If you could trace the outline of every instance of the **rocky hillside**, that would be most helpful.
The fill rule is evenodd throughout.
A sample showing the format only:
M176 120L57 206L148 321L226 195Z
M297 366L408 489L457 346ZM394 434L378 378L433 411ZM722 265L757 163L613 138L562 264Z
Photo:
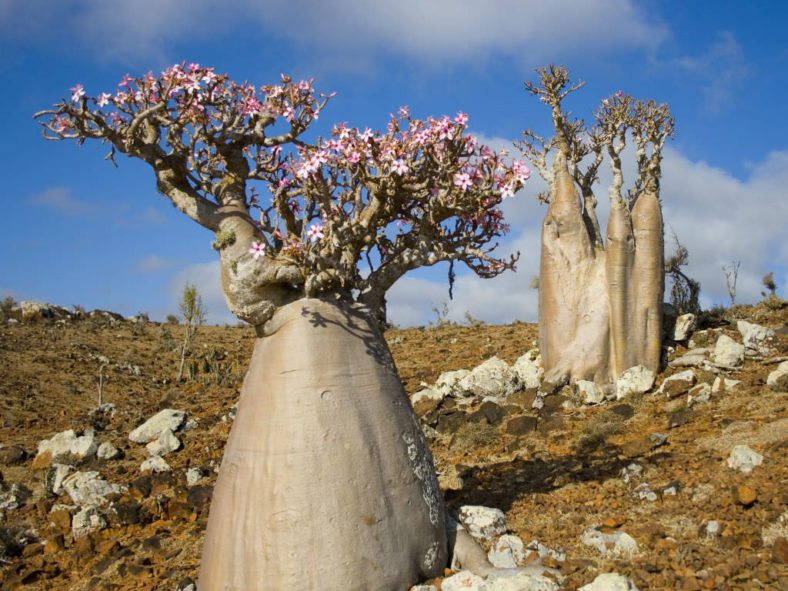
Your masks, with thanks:
M788 309L761 305L717 312L684 325L666 351L666 368L655 377L634 368L617 386L582 383L548 394L539 391L541 372L534 325L462 326L393 330L386 335L402 377L430 442L448 507L485 546L492 561L501 566L539 564L549 569L540 589L614 589L598 575L616 572L627 589L788 589L788 375L788 334ZM184 327L123 318L107 312L76 313L50 306L28 306L8 314L0 330L0 589L135 589L188 590L196 578L211 492L255 335L246 327L201 327L187 359L184 381L175 382ZM424 589L526 589L525 584L472 581L468 574L447 571L445 578L425 583Z

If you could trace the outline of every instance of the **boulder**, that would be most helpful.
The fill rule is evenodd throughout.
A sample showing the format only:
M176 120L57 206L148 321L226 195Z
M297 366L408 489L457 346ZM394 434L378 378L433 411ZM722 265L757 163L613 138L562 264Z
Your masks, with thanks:
M63 493L63 483L67 476L74 470L73 466L66 464L55 463L51 464L52 470L51 491L58 496Z
M106 496L115 493L121 493L126 490L124 486L110 483L100 478L99 472L93 471L84 472L79 471L72 474L63 480L63 488L75 504L80 506L99 505L107 502Z
M677 317L673 330L673 340L678 342L687 340L696 327L697 319L695 315L690 313Z
M712 360L716 365L724 367L737 367L743 364L745 350L744 345L738 343L726 335L720 335L716 342L712 356Z
M474 538L490 542L497 537L506 533L506 522L504 513L499 509L473 505L463 505L459 511L459 521L462 525Z
M522 388L529 389L536 389L540 386L544 373L544 369L542 365L542 361L537 349L533 349L528 352L516 360L512 367L512 369L516 375Z
M174 432L178 430L185 422L187 415L184 411L169 409L165 409L156 414L131 432L129 436L130 440L137 443L147 443L156 440L167 430Z
M92 456L96 454L99 444L94 430L92 427L88 427L81 436L77 437L71 442L70 449L70 453L78 458L83 458Z
M518 389L519 384L517 376L505 361L497 357L492 357L475 368L458 383L459 388L467 394L482 398L489 396L504 398Z
M514 568L523 563L525 556L525 546L522 540L518 536L510 534L506 534L499 537L493 545L488 553L488 559L495 567L502 568Z
M737 328L742 337L745 352L749 354L760 354L767 355L771 353L771 348L769 345L776 335L775 331L769 328L742 320L737 322Z
M656 393L666 396L669 400L675 398L687 393L692 386L696 383L697 379L692 369L688 369L670 376L665 379Z
M76 439L75 432L70 429L65 431L58 433L48 440L43 440L38 443L36 459L34 461L34 467L43 467L48 465L53 461L61 457L66 456L71 453L71 447Z
M767 386L772 390L779 392L788 392L788 361L782 361L774 371L770 372L767 378Z
M655 377L655 373L644 366L640 365L628 369L622 373L616 382L616 398L620 400L634 394L641 394L650 390L654 383Z
M441 399L448 397L460 398L465 396L465 392L459 386L460 381L471 373L468 369L463 369L441 373L434 385L433 389Z

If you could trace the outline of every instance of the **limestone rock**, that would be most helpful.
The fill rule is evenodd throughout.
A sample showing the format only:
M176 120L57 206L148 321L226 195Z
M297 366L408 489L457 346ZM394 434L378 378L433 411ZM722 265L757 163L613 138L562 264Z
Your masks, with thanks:
M459 520L462 525L474 538L484 540L489 542L506 532L506 523L504 513L499 509L473 505L465 505L460 508L459 513Z
M775 331L766 327L741 320L737 323L738 330L742 337L746 353L753 354L763 354L768 355L771 351L770 343L776 335Z
M441 373L434 385L433 390L437 392L441 399L447 397L461 398L465 396L465 392L459 386L460 381L471 373L468 369L464 369Z
M97 453L97 457L101 459L108 460L112 460L118 458L121 454L120 450L116 447L110 442L103 442L98 448Z
M489 591L489 588L485 580L479 576L474 574L470 571L464 570L444 579L441 583L441 591Z
M606 555L610 554L614 556L629 557L633 556L638 550L637 542L628 534L622 531L616 531L612 533L604 533L597 527L590 527L585 530L581 537L581 542L585 545L595 547L602 555Z
M94 531L102 529L108 525L97 505L90 505L81 508L74 516L72 520L72 531L74 538L80 538Z
M556 591L560 588L556 582L541 575L524 572L514 573L503 573L499 575L494 574L488 577L487 583L489 591Z
M82 506L105 504L107 495L115 493L121 493L125 491L125 487L107 482L101 478L98 472L94 471L90 471L86 472L78 471L67 477L63 482L63 488L75 504Z
M754 468L763 462L763 456L746 445L736 445L733 449L727 461L727 465L731 468L747 473L751 472Z
M678 342L683 341L689 338L692 332L696 328L697 319L695 315L690 313L677 317L673 331L673 340Z
M170 429L164 429L157 440L149 442L146 446L147 451L153 456L162 456L178 450L181 446L181 442Z
M191 486L195 484L205 477L204 473L201 468L195 467L189 467L186 472L186 480L188 485Z
M488 396L505 397L517 390L518 386L517 376L505 361L497 357L492 357L475 368L458 383L460 389L466 393L481 398Z
M647 392L653 386L655 378L655 373L642 365L638 365L628 369L622 373L616 382L616 398L620 400L634 394L639 394Z
M71 453L71 447L76 439L75 432L71 429L58 433L48 440L43 440L38 443L36 460L34 460L34 467L43 467L43 465L49 465L50 462ZM42 464L38 461L45 458L48 460Z
M784 361L779 364L777 368L768 375L767 382L767 386L771 389L778 392L788 392L788 361Z
M713 361L717 365L725 367L737 367L743 364L745 347L726 335L720 335L716 342L712 356Z
M544 375L544 370L540 356L537 349L533 349L528 352L516 360L512 368L518 379L521 386L526 389L538 389Z
M585 380L578 380L575 384L576 392L581 398L584 404L599 404L605 400L605 393L603 388L594 382Z
M718 375L715 379L712 385L711 392L713 394L717 394L725 392L730 392L735 390L742 384L741 380L737 380L720 377Z
M666 396L669 400L687 393L691 387L695 384L697 379L693 370L689 369L667 377L664 381L656 393Z
M499 568L515 568L522 563L525 557L525 545L517 535L506 534L499 537L493 545L488 553L488 560L495 566Z
M605 573L599 575L590 583L579 588L579 591L638 591L638 588L625 576L614 573Z
M167 472L171 471L171 467L169 465L164 459L159 456L153 456L141 464L140 469L141 472L148 472L150 471L159 473L160 472Z
M79 458L83 458L93 456L96 452L98 448L98 440L93 428L89 427L84 431L83 435L75 438L71 443L69 451L73 455Z
M165 430L176 431L184 424L187 414L183 411L171 409L165 409L156 414L131 432L129 436L130 440L137 443L147 443L158 439Z
M74 470L73 466L66 464L54 463L51 467L53 471L51 483L51 490L54 494L59 495L63 493L63 483L67 476Z
M687 395L687 405L690 407L695 405L709 402L712 389L707 383L703 382L703 383L698 384L690 389Z

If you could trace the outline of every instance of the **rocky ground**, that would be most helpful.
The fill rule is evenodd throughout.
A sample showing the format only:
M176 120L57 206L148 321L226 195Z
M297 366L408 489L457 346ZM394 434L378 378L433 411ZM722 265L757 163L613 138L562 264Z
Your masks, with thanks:
M531 364L533 354L515 363L535 345L536 325L522 323L506 326L443 326L389 331L386 335L401 375L428 436L449 509L476 504L503 511L508 538L498 542L497 560L539 561L560 573L561 589L578 589L606 571L622 574L640 589L788 589L788 393L766 387L767 377L788 355L788 308L769 309L763 304L706 314L687 340L672 344L669 364L647 393L633 392L617 400L616 391L568 388L544 397L513 369ZM0 324L0 589L187 589L196 576L213 483L255 335L248 327L201 327L187 357L183 381L176 383L184 326L124 320L106 312L65 319L49 318ZM740 345L744 340L736 321L741 319L776 330L765 350L748 349L741 363L716 357L714 347L724 334ZM507 363L496 367L514 372L489 393L481 382L466 381L449 392L433 387L448 370L472 370L495 355ZM168 434L152 442L129 434L166 408L179 411ZM735 446L747 446L763 459L748 472L728 462ZM38 443L72 429L68 456ZM152 457L150 445L156 445L169 471L141 471L141 465ZM666 380L690 369L696 381Z

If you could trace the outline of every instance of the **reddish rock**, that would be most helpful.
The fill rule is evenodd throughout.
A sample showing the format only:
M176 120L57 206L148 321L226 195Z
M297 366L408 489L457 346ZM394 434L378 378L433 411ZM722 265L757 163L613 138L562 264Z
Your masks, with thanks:
M772 559L776 562L784 564L788 564L788 540L784 537L778 537L775 541L772 547Z

